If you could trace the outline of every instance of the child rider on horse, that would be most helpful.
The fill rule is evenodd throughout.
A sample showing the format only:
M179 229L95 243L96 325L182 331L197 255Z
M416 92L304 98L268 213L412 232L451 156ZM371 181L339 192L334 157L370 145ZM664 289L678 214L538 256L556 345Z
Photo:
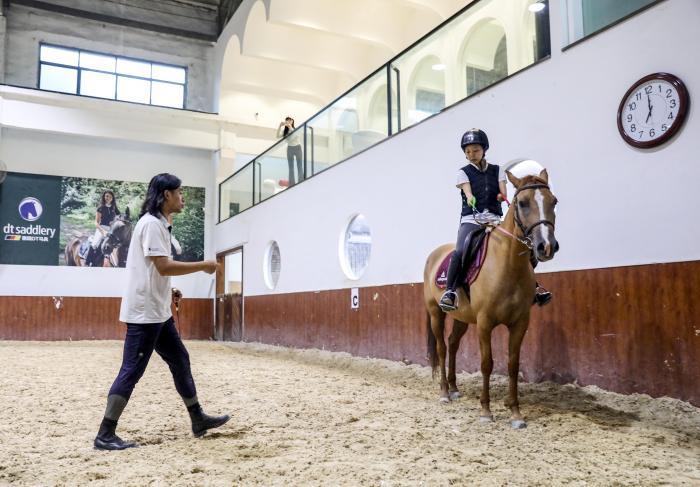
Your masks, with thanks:
M448 270L446 290L440 300L439 305L442 310L446 312L457 310L458 305L456 291L458 278L462 275L462 265L464 254L468 248L473 231L479 228L480 224L475 220L475 211L479 213L479 221L491 221L502 217L501 201L507 199L506 177L503 169L497 165L488 163L484 157L489 147L489 142L486 133L479 129L470 129L462 135L461 146L469 163L458 171L456 187L460 189L462 201L462 207L460 225L455 250L451 258ZM538 286L536 291L535 302L541 306L545 304L551 300L551 293Z

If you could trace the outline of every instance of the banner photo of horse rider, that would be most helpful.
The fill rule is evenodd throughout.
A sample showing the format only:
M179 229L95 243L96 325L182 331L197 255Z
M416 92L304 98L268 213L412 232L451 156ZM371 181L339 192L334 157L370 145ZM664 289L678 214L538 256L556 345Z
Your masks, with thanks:
M132 227L138 219L148 183L53 176L26 173L8 172L0 188L0 264L29 265L60 265L98 267L125 267ZM181 261L198 261L204 258L204 214L205 188L183 187L183 195L187 203L183 211L174 218L172 241L173 259Z
M75 178L63 178L61 197L61 236L59 258L59 265L98 267L125 267L133 227L138 219L147 188L147 183ZM183 194L187 204L183 212L174 217L173 233L171 239L173 260L192 261L202 260L204 255L204 188L183 187Z

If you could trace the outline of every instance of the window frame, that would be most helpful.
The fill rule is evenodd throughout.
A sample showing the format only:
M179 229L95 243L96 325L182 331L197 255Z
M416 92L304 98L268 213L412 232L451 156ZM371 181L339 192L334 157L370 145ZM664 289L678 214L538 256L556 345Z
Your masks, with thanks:
M282 265L281 258L281 252L279 244L276 240L270 240L267 245L264 253L263 268L263 280L269 291L273 291L277 288L281 274L281 269ZM274 279L273 260L273 253L276 248L278 258L279 268L277 272L277 280Z
M139 105L180 110L187 110L187 102L189 75L188 66L183 66L128 56L124 56L45 42L40 42L39 45L36 89L48 92L66 94L88 98L114 101L124 103L131 103ZM69 93L45 89L41 88L41 81L42 65L77 70L76 93ZM114 98L107 98L80 94L82 71L114 75ZM144 103L118 99L118 81L118 77L122 77L151 82L148 103ZM153 92L153 82L165 83L183 87L182 108L152 104ZM43 46L78 52L78 65L74 66L47 61L42 61L41 54ZM115 58L115 71L111 72L90 68L84 68L80 66L80 52ZM119 59L151 64L151 77L147 78L139 76L118 73L116 67ZM152 76L153 65L157 65L184 70L185 78L184 83L155 79Z
M364 213L358 212L354 212L346 222L340 235L338 253L340 267L345 277L349 280L354 281L358 281L362 279L370 265L373 246L372 232L367 218ZM351 229L352 225L361 217L364 224L367 228L367 234L369 238L367 257L363 267L358 270L353 269L353 263L349 254L349 248L350 242L348 237L348 233L352 234Z
M587 34L584 32L583 17L583 0L565 0L562 3L563 11L562 9L560 24L566 33L566 44L561 46L561 51L564 52L610 29L647 10L657 6L667 0L655 0L648 4L640 7L600 28ZM571 28L574 32L574 36L579 34L582 36L571 42Z

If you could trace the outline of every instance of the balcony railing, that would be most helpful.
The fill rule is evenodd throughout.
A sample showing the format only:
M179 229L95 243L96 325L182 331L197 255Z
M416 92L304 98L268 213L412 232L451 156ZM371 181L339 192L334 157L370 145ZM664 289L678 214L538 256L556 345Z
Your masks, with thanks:
M343 161L383 140L520 71L550 55L549 12L548 0L474 0L463 9L388 62L220 184L219 189L219 222L223 221ZM545 7L538 11L529 7L534 3L542 3ZM301 175L297 163L297 156L300 162Z

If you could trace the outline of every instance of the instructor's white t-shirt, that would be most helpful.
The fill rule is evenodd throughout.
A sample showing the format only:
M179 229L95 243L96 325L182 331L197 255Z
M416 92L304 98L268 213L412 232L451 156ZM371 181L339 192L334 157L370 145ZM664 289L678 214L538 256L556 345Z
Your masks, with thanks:
M171 288L170 277L161 276L150 257L159 256L171 256L171 241L170 226L164 216L155 217L147 212L137 223L133 232L129 248L126 266L127 270L127 287L123 295L119 319L123 322L137 324L160 323L167 321L172 316L171 307Z

